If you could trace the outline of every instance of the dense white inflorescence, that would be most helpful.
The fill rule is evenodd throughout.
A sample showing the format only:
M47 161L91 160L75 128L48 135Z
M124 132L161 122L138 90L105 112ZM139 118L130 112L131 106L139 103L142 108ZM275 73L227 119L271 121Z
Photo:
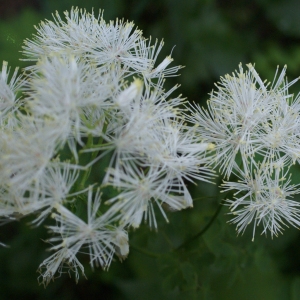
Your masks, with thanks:
M146 39L133 23L120 20L105 22L101 10L98 16L73 7L63 20L57 12L53 21L42 22L36 29L38 34L25 41L23 52L26 60L34 62L25 71L24 76L18 76L17 69L9 79L9 70L5 61L0 74L0 128L1 132L0 157L0 219L2 224L34 213L33 225L40 225L48 216L55 223L48 227L51 236L48 240L54 253L41 263L39 282L45 285L62 273L74 273L77 281L80 271L84 276L84 266L79 262L80 255L88 255L91 267L97 266L108 269L114 256L125 259L129 252L128 230L139 227L145 221L150 227L158 229L157 212L168 222L166 208L173 211L193 206L193 200L185 183L200 181L210 182L215 175L213 168L218 168L226 180L222 185L223 192L235 192L225 203L233 216L231 222L236 224L238 233L243 233L249 224L253 223L253 240L259 224L263 233L276 236L288 225L300 227L300 204L292 198L300 191L298 185L291 185L290 167L300 160L299 126L300 122L300 98L289 94L288 89L297 79L288 84L285 78L285 68L271 84L262 81L251 64L245 73L241 65L236 73L223 77L211 94L206 109L190 104L180 96L172 96L178 85L166 91L164 85L166 78L177 75L181 66L169 67L173 60L170 54L161 61L158 58L164 43Z
M216 152L211 164L219 167L221 172L227 179L231 176L236 181L226 181L222 184L223 192L234 191L233 198L226 201L233 216L232 223L236 224L238 233L243 233L248 225L253 224L253 239L258 225L262 224L264 234L270 233L272 237L281 233L285 226L292 225L299 228L300 222L300 203L292 200L293 195L299 194L300 190L297 185L291 185L290 168L295 162L299 162L300 154L300 133L299 129L300 117L299 95L295 98L288 92L288 88L298 80L298 78L288 84L285 78L286 66L277 78L277 69L273 83L263 82L251 64L248 64L249 71L244 71L241 64L236 73L221 78L221 82L217 84L217 91L211 92L207 110L196 104L188 118L196 126L196 130L205 142L214 144Z
M203 141L193 128L187 125L183 112L185 99L171 96L178 86L166 91L163 86L167 77L176 76L181 66L168 67L173 60L170 55L161 61L157 59L164 43L144 38L141 31L135 28L133 23L120 20L105 22L101 11L98 17L74 7L70 12L66 12L64 21L57 12L53 21L41 22L33 38L25 41L24 50L25 60L34 61L33 65L27 68L23 77L17 77L17 69L9 82L7 64L3 64L0 80L1 149L0 168L1 189L0 216L4 223L29 214L35 214L33 224L39 225L50 215L55 221L55 225L49 226L51 251L56 251L41 264L39 281L45 285L68 269L74 272L77 281L80 271L84 273L83 265L78 261L78 254L88 254L91 266L100 266L104 269L108 268L115 253L122 260L129 254L128 231L131 227L138 228L143 220L156 229L158 225L156 218L157 211L167 220L163 205L173 210L179 210L192 206L192 198L186 186L187 181L201 180L210 181L214 172L207 166L211 159L210 152L212 145ZM112 197L103 199L108 206L101 205L101 191L107 187L115 191ZM86 205L87 219L79 208ZM93 182L90 174L100 180ZM17 93L22 95L18 100Z

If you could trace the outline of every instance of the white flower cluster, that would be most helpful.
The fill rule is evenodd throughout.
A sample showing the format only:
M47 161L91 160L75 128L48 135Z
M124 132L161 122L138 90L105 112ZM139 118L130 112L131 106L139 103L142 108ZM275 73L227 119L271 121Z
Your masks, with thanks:
M210 153L214 146L211 142L202 141L208 137L197 128L186 124L184 100L180 97L169 98L177 86L168 91L163 88L165 77L174 76L181 67L168 67L173 59L169 55L159 63L158 56L164 44L144 39L141 30L135 29L133 23L120 20L108 23L104 21L101 12L98 17L76 8L65 14L65 21L56 13L53 21L41 22L33 39L25 41L24 52L26 60L33 61L33 65L27 68L24 76L18 78L16 70L9 81L6 61L0 76L0 120L1 124L0 165L0 219L2 223L34 213L34 224L39 225L50 215L55 221L55 225L48 227L52 237L48 240L54 253L40 265L40 282L46 285L55 277L64 272L74 272L76 280L84 269L78 258L79 253L88 254L91 266L100 266L107 270L115 253L121 260L127 257L129 250L127 230L132 227L136 228L145 220L152 228L158 228L154 210L159 210L167 221L167 215L162 207L168 207L172 210L180 210L192 206L193 202L185 183L197 180L209 181L213 174L209 167L212 157ZM109 188L111 193L106 192L105 206L101 205L101 190ZM218 158L222 155L217 137L212 141L217 144ZM86 220L81 208L83 203L86 207ZM99 178L98 182L91 182L91 173L93 178Z
M240 64L239 70L231 75L226 75L217 85L217 90L211 93L207 110L195 104L190 120L197 125L197 133L208 143L214 143L216 152L213 164L218 167L227 179L231 176L236 181L225 181L223 185L224 191L234 191L233 199L227 201L233 216L231 222L236 224L238 233L243 233L249 224L253 222L253 240L257 225L262 224L263 229L262 233L270 232L271 236L277 236L288 224L300 228L300 203L292 200L293 195L300 193L299 185L291 185L291 178L289 172L292 165L300 162L300 95L295 98L288 92L288 88L299 79L288 83L285 77L286 66L277 78L277 71L272 84L263 82L251 64L248 64L249 70L245 72Z

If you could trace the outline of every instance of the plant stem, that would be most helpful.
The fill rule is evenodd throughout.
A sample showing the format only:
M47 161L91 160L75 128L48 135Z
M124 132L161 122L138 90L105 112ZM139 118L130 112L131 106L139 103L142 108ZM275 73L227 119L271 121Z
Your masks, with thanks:
M215 220L219 214L221 210L224 203L224 200L222 200L219 204L217 209L212 217L205 227L199 232L195 235L186 241L182 243L179 247L175 248L175 251L181 250L183 248L188 244L195 240L201 236L208 230Z
M136 246L130 245L130 248L136 251L151 257L158 258L162 255L160 254L151 252Z

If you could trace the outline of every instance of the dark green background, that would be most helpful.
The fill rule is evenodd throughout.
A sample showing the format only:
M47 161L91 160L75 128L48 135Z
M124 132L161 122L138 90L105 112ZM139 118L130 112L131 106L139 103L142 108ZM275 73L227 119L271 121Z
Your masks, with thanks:
M179 213L169 213L170 224L166 224L159 215L159 232L150 231L145 225L134 232L130 232L131 255L122 263L115 261L108 272L96 269L93 273L87 263L85 267L88 280L81 278L77 285L66 275L52 283L45 289L37 284L37 267L49 253L45 252L47 245L41 240L48 237L44 227L32 229L26 225L31 218L2 226L0 232L0 241L10 244L10 248L0 248L0 299L75 299L157 299L209 299L224 300L239 299L271 300L300 299L300 232L293 228L287 229L283 236L274 239L258 236L251 243L251 228L242 236L237 237L234 226L226 223L229 219L228 209L224 207L213 225L199 238L180 251L171 251L172 247L176 247L205 227L217 208L220 198L217 185L201 183L191 187L195 201L194 208ZM261 78L272 80L277 66L288 66L287 74L290 80L300 75L300 2L296 0L217 1L213 0L162 0L158 1L140 0L98 0L47 0L11 0L0 2L0 57L11 65L24 67L27 63L19 61L22 41L34 32L33 26L45 18L51 19L51 12L69 10L72 5L81 7L98 12L99 8L104 9L104 18L108 21L117 17L132 21L148 36L165 40L165 45L160 57L161 60L170 53L174 45L173 56L176 64L186 66L181 71L182 76L169 79L169 86L181 83L180 92L190 100L204 103L218 78L237 69L239 63L255 63ZM300 183L299 169L294 170L294 179ZM292 91L298 92L300 84L296 85Z

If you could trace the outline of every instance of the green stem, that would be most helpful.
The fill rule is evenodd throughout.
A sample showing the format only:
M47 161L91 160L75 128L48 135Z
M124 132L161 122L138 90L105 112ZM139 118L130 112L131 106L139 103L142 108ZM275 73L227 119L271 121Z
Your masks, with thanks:
M130 249L132 249L136 251L146 255L150 257L158 258L162 255L160 254L151 252L136 246L130 245Z
M96 146L99 148L101 145L103 141L103 139L101 136L99 139L97 145L94 144L93 137L90 135L88 138L87 144L85 145L83 149L90 149L94 147L92 146ZM85 187L85 184L91 172L92 165L89 168L85 170L81 181L79 185L79 188L82 189ZM96 151L93 151L90 157L90 161L92 161L96 158L100 151L100 150Z
M218 207L214 214L210 220L204 228L194 236L180 245L180 246L174 249L176 251L180 250L185 247L188 244L195 240L201 236L208 230L215 220L219 214L221 210L224 203L224 200L222 200L218 206ZM136 251L146 255L150 257L154 257L157 258L161 257L161 254L151 252L144 249L136 246L130 245L130 248Z
M86 181L88 178L90 173L90 169L92 168L89 168L85 170L80 182L79 187L79 189L83 189L85 186ZM93 138L90 134L88 137L88 139L87 143L85 147L89 147L89 146L93 145Z
M212 217L205 227L199 232L191 238L181 244L179 247L175 248L175 251L181 250L182 248L186 247L186 245L192 242L197 239L205 233L210 227L218 216L221 210L224 203L224 200L222 200L219 204L217 209Z

